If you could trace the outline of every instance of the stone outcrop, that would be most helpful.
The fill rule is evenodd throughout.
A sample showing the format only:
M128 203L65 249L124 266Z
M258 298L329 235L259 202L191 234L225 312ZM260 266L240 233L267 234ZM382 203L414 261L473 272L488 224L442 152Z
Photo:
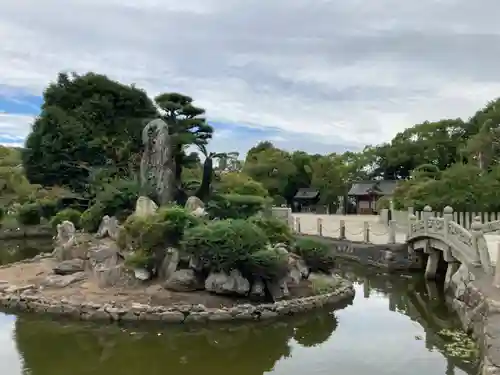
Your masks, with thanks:
M158 277L162 280L169 280L172 275L176 272L180 259L180 255L178 250L173 248L168 248L166 252L165 258L163 259L162 263L159 268L158 273Z
M206 215L205 206L202 200L199 198L195 196L190 196L187 200L185 205L185 209L189 212L198 217L202 217Z
M87 276L85 272L78 272L68 275L50 275L45 278L45 280L40 284L44 287L55 288L63 288L75 283L85 280Z
M82 320L93 320L105 322L118 321L160 321L166 323L190 323L232 321L254 321L265 320L294 315L330 304L336 304L340 302L351 302L355 292L351 283L345 281L333 292L326 294L257 305L249 304L241 304L223 308L209 308L202 305L180 305L164 306L135 303L120 304L115 302L101 303L95 303L91 301L79 302L66 298L51 299L43 295L43 286L28 285L22 286L11 285L5 281L0 283L0 306L9 309L31 312L47 313ZM64 283L74 283L85 279L85 273L76 273L68 276L51 275L51 282L47 282L47 286L58 287L64 287ZM39 258L25 261L18 263L28 263L38 261L46 257L45 255Z
M62 223L57 225L57 235L55 241L55 247L54 254L55 258L61 261L70 259L74 258L73 254L70 252L77 242L75 237L76 231L75 227L73 223L69 221L63 221Z
M116 241L118 238L120 230L120 226L117 217L110 217L107 215L103 217L103 218L96 234L96 238L103 238L107 236Z
M466 332L471 332L478 343L481 351L481 375L500 375L500 290L492 287L492 278L480 269L468 269L465 265L461 265L452 277L447 292L447 297L452 307L457 313Z
M153 189L158 197L160 205L164 205L172 201L175 181L171 139L167 123L161 119L154 119L145 126L142 133L142 140L144 147L140 165L140 171L141 187L144 189Z
M164 287L167 289L180 292L186 292L193 291L204 290L205 288L204 282L200 278L193 269L181 269L173 273L164 284Z
M134 215L135 215L139 217L145 217L153 215L158 209L158 205L149 198L144 196L140 196L137 200Z
M209 275L205 281L205 289L216 294L227 295L238 295L245 296L249 293L250 289L250 284L248 280L241 275L240 271L236 270L231 270L229 274L222 272L214 272Z
M80 259L70 259L72 260L67 260L63 261L54 267L53 270L54 274L59 275L68 275L84 271L85 265L84 260Z

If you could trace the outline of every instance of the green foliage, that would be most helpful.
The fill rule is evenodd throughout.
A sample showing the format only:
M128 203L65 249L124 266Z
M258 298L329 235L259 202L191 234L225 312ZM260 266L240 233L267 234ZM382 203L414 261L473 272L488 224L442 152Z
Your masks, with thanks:
M0 207L0 222L6 217L7 211L4 207Z
M296 241L292 248L292 252L293 252L302 257L312 272L322 271L323 272L328 272L334 267L334 257L331 250L329 248L325 243L312 239L307 238L303 238Z
M78 228L80 227L81 212L72 208L67 208L61 211L60 211L51 219L50 223L53 228L56 228L58 224L60 224L64 221L69 221L73 223L77 229Z
M96 197L96 202L102 209L102 215L115 216L120 220L123 220L129 216L134 212L136 202L140 194L140 183L136 180L121 178L113 181L104 185L101 191Z
M289 245L293 239L293 235L291 230L287 223L277 218L270 216L272 217L255 216L250 219L251 222L259 227L265 233L268 238L270 243L274 245L281 243Z
M46 219L50 219L54 216L56 215L60 203L59 200L46 198L42 199L37 202L40 210L41 217L45 218Z
M39 205L35 203L27 203L18 207L17 212L17 218L18 222L22 225L36 225L40 224L41 217Z
M382 197L378 199L376 203L376 211L380 213L382 209L390 209L390 199L386 197Z
M151 264L151 256L143 250L137 250L135 251L130 253L126 255L125 262L126 265L131 268L145 268L147 269Z
M44 100L41 113L34 122L31 133L28 135L22 157L25 171L30 182L50 186L69 186L78 191L83 191L87 188L92 166L114 165L122 173L127 174L131 163L142 148L141 135L144 120L156 116L157 110L144 91L112 80L103 75L91 73L81 75L60 73L56 82L51 83L44 93Z
M120 240L120 246L127 246L135 250L139 249L151 255L157 250L164 250L169 246L178 246L183 237L184 233L187 229L202 223L202 220L194 216L181 207L174 206L160 209L156 214L146 217L139 217L132 215L127 219L124 225L124 235Z
M216 195L206 204L206 210L211 218L226 219L245 219L255 215L263 211L266 207L266 199L262 197L247 195L228 194L226 195Z
M105 216L104 211L105 213L105 207L100 203L96 203L82 213L80 219L80 225L85 231L89 233L93 233L98 230L103 217Z
M314 275L314 277L310 277L309 280L311 283L311 288L314 294L317 295L326 294L334 292L338 285L339 281L333 277L329 275Z
M268 241L266 234L258 227L248 220L222 220L209 222L205 225L194 227L185 231L183 247L187 253L197 257L212 270L228 272L233 269L238 269L247 277L252 278L257 276L267 279L271 279L281 274L286 264L286 258L273 250L267 250L266 246Z
M218 193L223 194L251 195L256 196L266 197L270 194L268 192L261 183L254 180L248 176L240 172L230 172L224 173L220 176L220 181L217 186Z

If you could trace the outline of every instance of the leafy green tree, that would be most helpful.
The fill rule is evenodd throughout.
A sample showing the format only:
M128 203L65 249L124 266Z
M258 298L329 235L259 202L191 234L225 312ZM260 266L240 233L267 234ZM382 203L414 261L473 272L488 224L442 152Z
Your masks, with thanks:
M78 192L87 189L89 176L93 167L112 166L124 174L129 173L131 159L140 152L142 145L141 134L145 119L154 118L158 112L144 91L114 81L103 75L88 73L83 75L60 73L56 82L49 84L43 95L44 101L41 112L35 121L26 141L26 147L23 153L23 163L26 175L30 182L48 186L69 186Z
M222 194L254 195L255 196L267 197L269 193L264 187L261 183L254 180L248 176L242 173L234 172L223 173L220 177L220 181L217 185L217 191Z

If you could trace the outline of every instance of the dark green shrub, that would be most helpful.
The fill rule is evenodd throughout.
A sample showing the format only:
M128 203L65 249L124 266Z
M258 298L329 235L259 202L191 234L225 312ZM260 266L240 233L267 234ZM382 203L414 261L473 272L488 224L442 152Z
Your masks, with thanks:
M40 210L40 216L46 219L50 219L54 216L55 216L58 211L59 204L60 204L59 200L45 198L47 199L42 199L37 202Z
M39 205L35 203L27 203L18 207L17 212L17 219L19 224L26 225L36 225L40 224L41 217Z
M4 219L7 213L7 208L3 207L0 207L0 222Z
M71 208L67 208L61 211L60 211L51 219L50 224L54 229L56 228L58 224L60 224L64 221L69 221L73 223L76 228L80 228L80 224L81 212Z
M233 269L238 269L246 278L253 279L260 277L266 279L272 279L282 274L287 267L286 258L275 251L265 249L268 242L266 234L257 226L249 221L243 220L223 220L212 222L186 230L183 242L183 247L186 252L197 257L213 271L222 271L229 272Z
M178 246L186 229L202 223L202 220L194 216L181 207L175 206L160 209L156 214L146 217L137 217L133 215L128 218L124 225L124 236L120 240L121 247L125 245L134 249L143 249L146 253L151 254L157 249L164 250L169 246Z
M292 252L293 252L302 257L312 272L322 271L323 272L329 272L334 265L334 257L332 252L326 244L316 240L310 239L298 239L292 247Z
M208 213L210 218L217 218L222 220L227 219L245 219L255 215L264 210L266 206L266 199L259 196L228 194L226 195L215 195L207 204L206 210Z
M291 243L293 239L293 235L291 230L287 223L284 221L274 217L263 217L258 216L250 218L250 221L262 229L268 238L271 244L275 244L282 243L287 245Z
M137 250L127 255L125 259L125 263L128 267L135 268L144 268L148 269L150 267L151 263L151 258L145 251L141 250Z
M100 203L96 203L82 213L80 219L80 225L86 232L93 233L97 231L104 216L104 207Z
M140 185L137 181L128 179L118 179L103 186L102 191L100 191L96 197L96 201L103 209L103 215L116 216L119 221L124 220L134 212L136 202L140 194Z

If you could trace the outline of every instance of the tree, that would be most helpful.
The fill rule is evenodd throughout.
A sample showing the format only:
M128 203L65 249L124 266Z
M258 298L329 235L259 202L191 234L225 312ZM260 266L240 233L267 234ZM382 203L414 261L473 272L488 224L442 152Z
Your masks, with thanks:
M183 203L188 196L182 187L182 169L191 166L198 161L193 154L187 155L186 150L189 146L206 147L213 134L213 128L208 124L203 116L206 110L193 105L193 100L191 97L177 93L164 93L156 96L155 101L161 110L161 117L169 126L169 132L172 137L173 154L175 167L176 201Z
M217 185L217 190L219 193L226 194L253 195L256 196L266 197L270 194L264 187L261 183L254 180L248 176L243 173L235 172L230 172L224 173L220 176L220 181Z
M270 142L258 144L255 148L250 150L245 161L242 172L262 184L269 192L272 197L283 197L287 199L289 205L293 196L285 197L285 191L288 185L288 181L297 173L297 169L290 155L285 151L275 148Z
M23 153L23 163L29 182L48 186L69 186L78 192L86 189L92 168L106 166L115 167L119 174L129 174L131 167L130 163L142 148L141 134L145 119L155 118L157 110L144 91L114 81L103 75L88 73L83 75L60 73L56 82L50 84L43 94L44 101L41 112L35 121L26 141L26 147Z
M330 211L334 211L337 208L339 197L344 197L350 187L348 177L348 167L345 163L342 157L336 154L332 154L319 158L312 163L312 186L320 191L320 204L330 206Z

